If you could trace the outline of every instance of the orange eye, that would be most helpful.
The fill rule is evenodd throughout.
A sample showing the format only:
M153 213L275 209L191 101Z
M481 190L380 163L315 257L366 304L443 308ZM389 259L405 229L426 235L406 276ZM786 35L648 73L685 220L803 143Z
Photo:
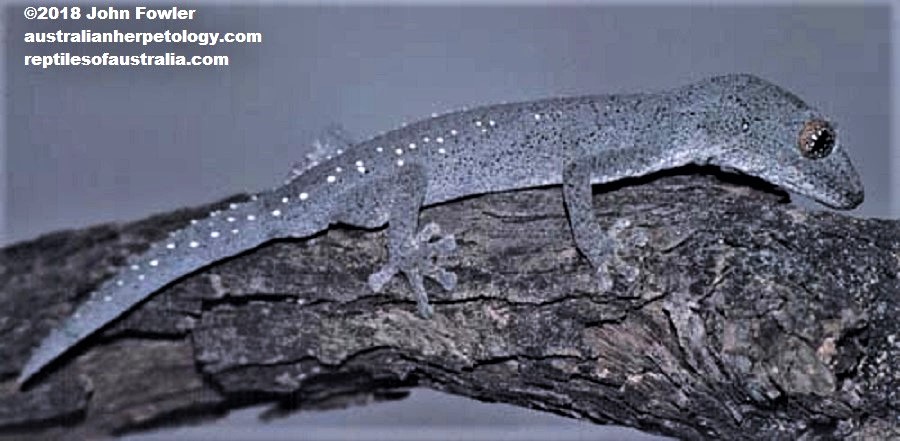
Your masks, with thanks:
M833 151L835 140L835 132L829 123L823 120L811 120L805 123L799 135L798 142L798 147L802 155L811 159L820 159L828 156Z

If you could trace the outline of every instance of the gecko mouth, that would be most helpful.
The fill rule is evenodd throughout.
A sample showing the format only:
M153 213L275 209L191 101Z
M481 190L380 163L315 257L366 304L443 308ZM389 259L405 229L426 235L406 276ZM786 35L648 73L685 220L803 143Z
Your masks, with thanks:
M784 188L788 190L810 198L825 206L833 209L848 210L855 208L861 204L864 200L864 191L862 186L858 181L853 181L848 178L844 182L851 182L846 188L833 185L820 185L818 186L808 182L803 182L799 183L790 181L784 183ZM835 188L842 188L836 191Z
M812 185L799 183L789 180L778 182L769 181L756 175L731 166L718 166L726 180L741 185L747 185L767 192L782 193L786 196L788 192L798 194L812 199L821 204L833 209L847 210L855 208L864 201L864 193L861 184L851 185L849 190L843 192L839 191L825 191ZM822 186L827 190L830 186Z
M743 187L748 187L766 193L776 195L785 200L789 199L789 191L793 191L787 186L774 182L768 180L759 176L758 174L750 173L735 167L724 165L716 165L713 169L717 179L727 183Z
M832 193L827 200L815 198L821 203L831 208L838 209L847 210L855 208L864 202L864 192L861 188L860 190L844 193Z

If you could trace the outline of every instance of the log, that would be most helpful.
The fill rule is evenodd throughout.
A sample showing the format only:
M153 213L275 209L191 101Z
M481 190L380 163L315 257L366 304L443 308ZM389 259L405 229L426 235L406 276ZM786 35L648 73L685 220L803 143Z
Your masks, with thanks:
M397 277L378 295L367 288L366 277L386 260L385 232L338 226L308 239L276 241L213 265L175 282L66 355L22 392L13 384L31 349L127 258L207 212L247 198L242 194L205 207L184 209L135 222L58 232L0 250L0 439L84 439L214 419L247 404L271 403L268 416L402 398L411 387L425 387L491 402L502 402L604 424L617 424L683 439L887 439L900 437L900 222L805 209L791 204L786 194L752 178L693 167L595 188L595 210L605 228L626 219L631 225L621 232L619 256L641 270L634 280L618 274L611 292L600 293L590 267L574 246L558 186L469 198L424 209L421 222L436 221L460 243L455 255L439 259L460 277L457 289L450 293L428 283L436 314L430 321L419 318L405 281Z

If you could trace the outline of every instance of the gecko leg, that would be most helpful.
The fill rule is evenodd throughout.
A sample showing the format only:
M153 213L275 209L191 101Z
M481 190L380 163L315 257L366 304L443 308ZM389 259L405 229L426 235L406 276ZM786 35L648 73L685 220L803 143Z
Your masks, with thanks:
M452 290L456 284L456 275L440 267L435 262L436 258L448 255L456 249L456 242L452 235L441 236L440 227L435 223L429 223L417 232L419 211L422 205L427 183L424 171L419 166L411 165L402 169L392 183L388 235L389 262L369 277L368 282L373 291L380 292L384 285L400 271L405 275L415 295L419 314L424 317L430 317L433 313L424 284L424 277L435 279L445 290Z
M622 151L611 150L595 154L581 154L565 165L563 172L563 183L564 197L571 228L576 245L589 261L595 270L600 289L605 292L612 288L613 281L609 271L612 266L629 281L635 280L640 272L636 267L622 262L616 252L619 247L619 236L629 225L627 220L622 219L616 222L609 231L604 231L598 223L593 210L591 180L592 176L600 177L599 181L608 182L625 177L650 173L666 166L672 167L680 164L669 164L658 153L645 149L628 149L624 155Z

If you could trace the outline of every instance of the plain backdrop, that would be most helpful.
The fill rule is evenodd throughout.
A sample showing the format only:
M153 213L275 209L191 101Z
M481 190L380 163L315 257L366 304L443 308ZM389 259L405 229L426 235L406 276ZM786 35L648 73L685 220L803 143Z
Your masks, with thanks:
M750 72L781 85L832 115L866 185L866 202L852 215L887 217L898 215L900 192L891 192L892 160L897 175L898 148L891 148L891 7L884 5L727 6L575 4L563 7L500 5L460 6L384 5L302 6L285 4L229 5L179 3L199 11L193 22L96 22L27 21L22 16L23 4L4 8L5 119L0 215L0 243L11 243L63 228L76 228L100 222L130 220L180 207L213 201L237 192L262 190L277 185L310 149L311 141L329 124L337 123L360 139L445 109L550 96L658 90L729 72ZM319 427L318 437L369 439L402 435L402 427L415 427L414 433L490 440L505 432L517 440L554 432L561 439L625 439L637 432L610 432L601 427L499 405L490 405L418 390L410 400L344 411L297 416L276 427ZM91 30L155 31L187 29L196 32L262 32L262 45L175 46L29 45L22 42L24 31ZM229 67L39 68L23 66L24 55L56 52L226 54L232 58ZM226 437L253 430L276 430L254 426L246 411L208 428L163 431L149 439Z

